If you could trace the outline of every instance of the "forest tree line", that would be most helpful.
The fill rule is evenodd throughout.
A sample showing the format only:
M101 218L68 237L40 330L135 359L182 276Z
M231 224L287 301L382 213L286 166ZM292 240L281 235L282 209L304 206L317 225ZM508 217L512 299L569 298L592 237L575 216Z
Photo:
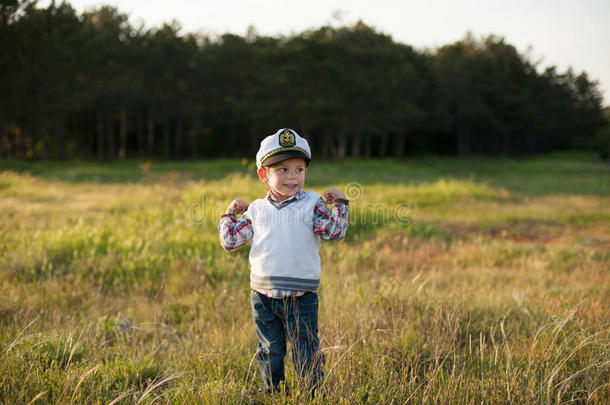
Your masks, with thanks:
M553 67L542 69L498 36L477 39L469 35L457 42L432 50L416 50L360 22L346 27L324 27L285 37L260 36L252 29L243 37L231 34L212 37L201 34L182 34L176 22L154 28L134 27L126 15L109 5L78 15L70 4L53 2L44 9L31 0L0 0L0 158L44 159L153 157L170 159L227 156L253 156L261 139L283 127L291 127L311 141L314 151L324 157L401 157L412 153L486 154L519 155L557 150L595 148L607 141L609 127L601 109L603 100L597 83L584 73L559 72Z

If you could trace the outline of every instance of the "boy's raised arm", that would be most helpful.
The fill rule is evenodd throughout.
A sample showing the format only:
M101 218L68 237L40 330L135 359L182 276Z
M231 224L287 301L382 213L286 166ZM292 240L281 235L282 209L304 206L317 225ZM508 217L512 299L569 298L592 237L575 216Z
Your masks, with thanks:
M349 224L348 219L349 204L343 193L333 188L329 188L323 195L326 201L321 198L314 208L313 229L315 234L326 240L340 240L344 238ZM332 213L328 206L331 202L333 205Z
M235 199L227 208L226 214L222 215L219 225L220 244L225 250L230 251L235 250L245 245L252 239L253 235L252 222L246 213L238 219L235 214L243 214L248 208L248 202L242 199Z

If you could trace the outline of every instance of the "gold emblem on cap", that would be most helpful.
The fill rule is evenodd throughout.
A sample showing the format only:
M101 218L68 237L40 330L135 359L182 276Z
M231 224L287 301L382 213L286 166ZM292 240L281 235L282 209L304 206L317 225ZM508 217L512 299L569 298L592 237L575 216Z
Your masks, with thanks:
M279 136L279 144L283 147L293 147L296 143L295 137L293 133L288 129L285 129Z

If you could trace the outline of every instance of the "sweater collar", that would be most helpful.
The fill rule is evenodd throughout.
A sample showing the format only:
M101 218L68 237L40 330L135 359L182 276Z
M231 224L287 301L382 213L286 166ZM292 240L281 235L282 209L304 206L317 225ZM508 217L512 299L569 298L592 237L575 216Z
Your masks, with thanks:
M291 197L281 202L279 202L277 198L270 192L267 192L267 200L272 203L275 207L279 209L291 203L295 202L304 198L306 194L305 193L301 188L297 193Z

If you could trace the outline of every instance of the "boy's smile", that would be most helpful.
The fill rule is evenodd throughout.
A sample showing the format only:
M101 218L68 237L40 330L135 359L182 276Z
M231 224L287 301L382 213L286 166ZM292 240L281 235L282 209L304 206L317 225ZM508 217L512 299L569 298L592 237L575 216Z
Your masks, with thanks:
M306 163L304 159L298 158L293 158L282 161L272 166L265 168L265 177L260 178L264 181L266 180L274 196L282 201L292 197L303 187L305 179L306 169Z

